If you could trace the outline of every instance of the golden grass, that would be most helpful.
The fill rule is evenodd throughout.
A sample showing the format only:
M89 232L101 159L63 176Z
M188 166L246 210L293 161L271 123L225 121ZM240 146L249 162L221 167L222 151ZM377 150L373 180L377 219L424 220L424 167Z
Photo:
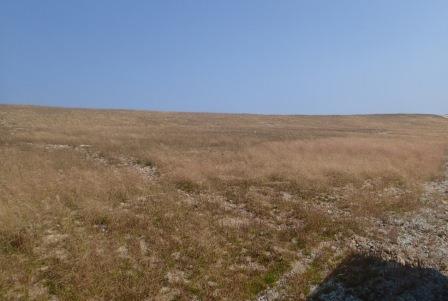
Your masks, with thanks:
M412 139L402 139L354 137L339 137L308 140L301 140L266 142L233 151L213 152L206 154L202 152L197 154L175 157L164 156L158 158L172 167L173 173L195 181L204 181L211 178L219 178L224 180L241 179L264 179L275 178L293 181L307 181L327 184L336 175L353 178L350 180L363 180L370 177L393 177L408 179L412 181L426 179L437 174L440 167L440 158L443 158L445 147L444 143L435 139L426 143Z
M295 259L298 251L309 251L319 242L363 230L357 217L378 216L393 211L411 210L417 206L422 183L441 176L447 148L448 123L446 119L430 115L348 116L271 116L84 110L10 106L0 106L0 294L7 299L46 299L57 295L61 300L98 299L122 299L239 300L251 298L276 281ZM138 169L146 166L155 166L158 174L147 178Z

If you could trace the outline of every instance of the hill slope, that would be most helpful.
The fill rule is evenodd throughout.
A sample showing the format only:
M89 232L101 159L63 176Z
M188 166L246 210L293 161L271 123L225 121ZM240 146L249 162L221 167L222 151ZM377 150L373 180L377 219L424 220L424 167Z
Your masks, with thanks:
M424 183L438 183L443 180L448 138L448 122L443 117L427 115L321 116L273 116L92 110L15 106L0 106L0 278L0 294L9 299L109 299L192 300L304 299L353 252L370 254L370 243L375 256L384 256L383 247L402 237L401 228L392 223L402 220L404 224L435 206L447 196L442 190L428 202L422 197L429 193ZM424 260L401 252L399 242L389 254L389 259L411 264L417 262L428 265L446 276L446 268L436 260Z

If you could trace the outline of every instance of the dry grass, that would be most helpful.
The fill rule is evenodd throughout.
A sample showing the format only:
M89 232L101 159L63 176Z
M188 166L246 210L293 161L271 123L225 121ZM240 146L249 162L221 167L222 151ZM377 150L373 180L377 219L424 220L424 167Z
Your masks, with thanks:
M411 210L417 206L422 183L440 176L447 148L448 123L446 119L430 115L350 116L328 117L235 115L79 110L11 106L0 106L0 294L7 299L46 299L56 295L60 300L99 299L214 300L242 300L250 298L276 281L295 259L299 251L307 252L320 242L363 230L356 217L380 216L390 211ZM158 169L149 177L139 171L145 166Z

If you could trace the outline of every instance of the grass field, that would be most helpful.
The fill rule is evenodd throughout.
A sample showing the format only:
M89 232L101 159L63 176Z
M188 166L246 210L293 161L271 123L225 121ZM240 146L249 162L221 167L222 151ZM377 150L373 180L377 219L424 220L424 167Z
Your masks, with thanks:
M448 120L438 116L420 115L322 116L271 116L70 109L0 105L0 267L0 295L6 299L43 300L54 298L65 300L249 300L273 284L306 254L319 253L314 265L334 265L338 259L319 248L325 242L343 241L356 233L363 233L368 218L417 209L423 183L441 177L448 148ZM296 281L291 291L292 299L305 299L310 287L326 277L317 267Z

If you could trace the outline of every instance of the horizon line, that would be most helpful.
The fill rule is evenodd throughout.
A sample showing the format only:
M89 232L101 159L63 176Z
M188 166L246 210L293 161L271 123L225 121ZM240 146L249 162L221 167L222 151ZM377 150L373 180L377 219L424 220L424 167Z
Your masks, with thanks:
M260 113L238 112L228 112L206 111L191 111L169 110L158 109L136 108L112 107L94 107L66 106L39 104L17 103L0 102L0 106L23 107L55 109L77 110L118 111L141 112L155 113L198 114L230 115L243 115L266 116L342 116L401 116L405 115L434 116L448 118L448 114L408 112L402 112L384 113L380 112L370 113L358 113L336 114L306 114L294 113L290 114L274 113Z

